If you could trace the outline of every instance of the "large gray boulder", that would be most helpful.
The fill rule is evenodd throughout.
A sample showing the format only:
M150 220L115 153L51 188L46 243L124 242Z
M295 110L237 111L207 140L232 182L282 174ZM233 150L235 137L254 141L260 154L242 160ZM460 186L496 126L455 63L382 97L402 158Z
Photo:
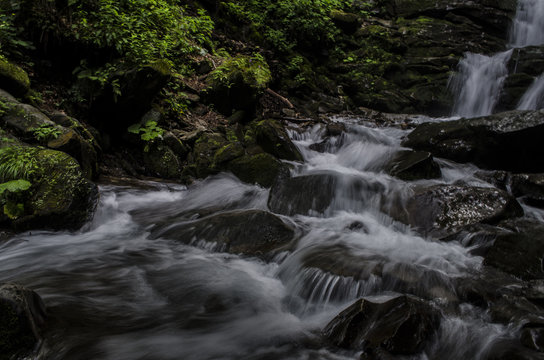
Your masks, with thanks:
M451 185L436 185L431 187L418 190L407 202L405 208L402 212L391 214L397 219L414 227L423 234L438 237L442 237L456 232L467 226L480 223L491 224L497 223L502 220L523 215L523 211L520 205L511 195L499 189Z
M544 171L544 147L542 147L542 139L544 135L544 110L534 111L520 111L516 110L477 118L433 123L425 123L419 126L411 133L407 137L403 143L404 146L431 152L434 156L441 157L461 162L471 162L483 168L533 173Z

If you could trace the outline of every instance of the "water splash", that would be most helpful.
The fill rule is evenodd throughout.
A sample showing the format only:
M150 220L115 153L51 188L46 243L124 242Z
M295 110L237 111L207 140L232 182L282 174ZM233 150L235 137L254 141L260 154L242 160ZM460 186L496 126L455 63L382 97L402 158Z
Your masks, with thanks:
M536 110L544 108L544 74L534 80L536 81L532 84L520 100L517 109L522 110Z

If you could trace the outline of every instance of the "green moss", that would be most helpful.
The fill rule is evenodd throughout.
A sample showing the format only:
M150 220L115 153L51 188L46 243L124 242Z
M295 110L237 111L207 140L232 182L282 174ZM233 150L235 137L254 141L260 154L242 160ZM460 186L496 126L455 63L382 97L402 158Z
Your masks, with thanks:
M30 87L30 81L28 76L26 72L19 67L5 60L0 59L0 82L5 90L11 93L15 96L23 96L29 91Z
M278 160L268 153L261 153L254 155L247 155L229 162L229 169L241 180L248 183L256 183L264 187L270 187L280 172L283 165Z
M17 203L10 201L6 201L8 202L4 205L3 210L4 214L10 219L15 220L23 216L24 214L24 205L21 203Z
M252 57L240 55L227 59L218 67L210 73L210 79L213 87L223 87L230 88L241 83L255 89L265 89L271 80L271 72L265 59L259 54L254 54Z

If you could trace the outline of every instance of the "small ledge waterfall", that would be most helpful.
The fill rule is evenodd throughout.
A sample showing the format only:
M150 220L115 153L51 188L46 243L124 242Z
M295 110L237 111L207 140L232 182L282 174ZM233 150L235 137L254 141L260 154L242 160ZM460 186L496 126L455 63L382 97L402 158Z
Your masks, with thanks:
M453 114L464 117L473 117L487 115L492 112L498 100L504 81L508 75L507 64L513 50L509 50L492 56L470 53L466 53L464 58L459 62L459 74L452 79L450 86L454 93L458 94L454 107Z
M456 97L453 111L453 115L465 117L474 117L492 114L499 99L504 82L509 75L507 66L514 48L544 44L544 0L519 0L516 14L510 34L510 50L490 56L471 53L466 53L464 58L459 62L458 71L450 80L449 88ZM533 84L519 102L518 109L529 110L535 110L544 106L544 73Z
M516 16L513 22L513 28L510 35L510 39L511 47L522 47L534 45L540 45L544 44L544 1L540 0L519 0Z
M544 108L544 74L537 78L521 99L519 103L517 108L520 110L534 110Z

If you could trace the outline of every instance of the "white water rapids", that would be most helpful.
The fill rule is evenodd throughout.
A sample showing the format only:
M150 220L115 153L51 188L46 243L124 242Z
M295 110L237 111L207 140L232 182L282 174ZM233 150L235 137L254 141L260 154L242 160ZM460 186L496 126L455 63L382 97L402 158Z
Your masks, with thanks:
M337 189L331 206L323 215L282 217L284 221L296 227L296 246L267 262L256 258L217 252L203 242L196 248L168 238L150 238L148 224L162 221L175 222L192 217L204 209L219 213L232 209L267 209L268 189L242 183L229 174L221 174L186 188L178 185L148 184L147 188L102 185L100 205L92 223L77 233L32 232L18 235L0 244L0 282L17 282L33 289L42 296L49 309L50 323L41 355L45 359L128 360L151 359L155 360L262 359L332 360L357 359L359 353L330 348L321 338L321 330L334 316L361 296L382 296L392 292L413 294L429 299L442 310L443 318L438 332L422 354L409 359L482 359L496 341L515 337L519 324L503 325L492 323L486 311L467 304L456 305L455 281L473 276L481 269L482 259L457 242L436 242L420 237L408 227L394 221L382 212L374 199L380 196L401 201L416 185L460 182L483 186L492 186L474 177L475 167L443 162L443 178L431 181L405 182L386 175L383 170L384 163L398 150L403 130L374 128L356 119L336 119L346 123L347 131L324 154L309 150L310 144L321 141L322 131L317 127L302 134L292 133L307 162L293 168L294 176L332 171L343 179L360 179L379 185L368 189ZM330 262L358 270L357 277L331 273ZM370 270L374 265L383 267L383 276L377 276ZM346 196L348 190L358 192L355 197Z

